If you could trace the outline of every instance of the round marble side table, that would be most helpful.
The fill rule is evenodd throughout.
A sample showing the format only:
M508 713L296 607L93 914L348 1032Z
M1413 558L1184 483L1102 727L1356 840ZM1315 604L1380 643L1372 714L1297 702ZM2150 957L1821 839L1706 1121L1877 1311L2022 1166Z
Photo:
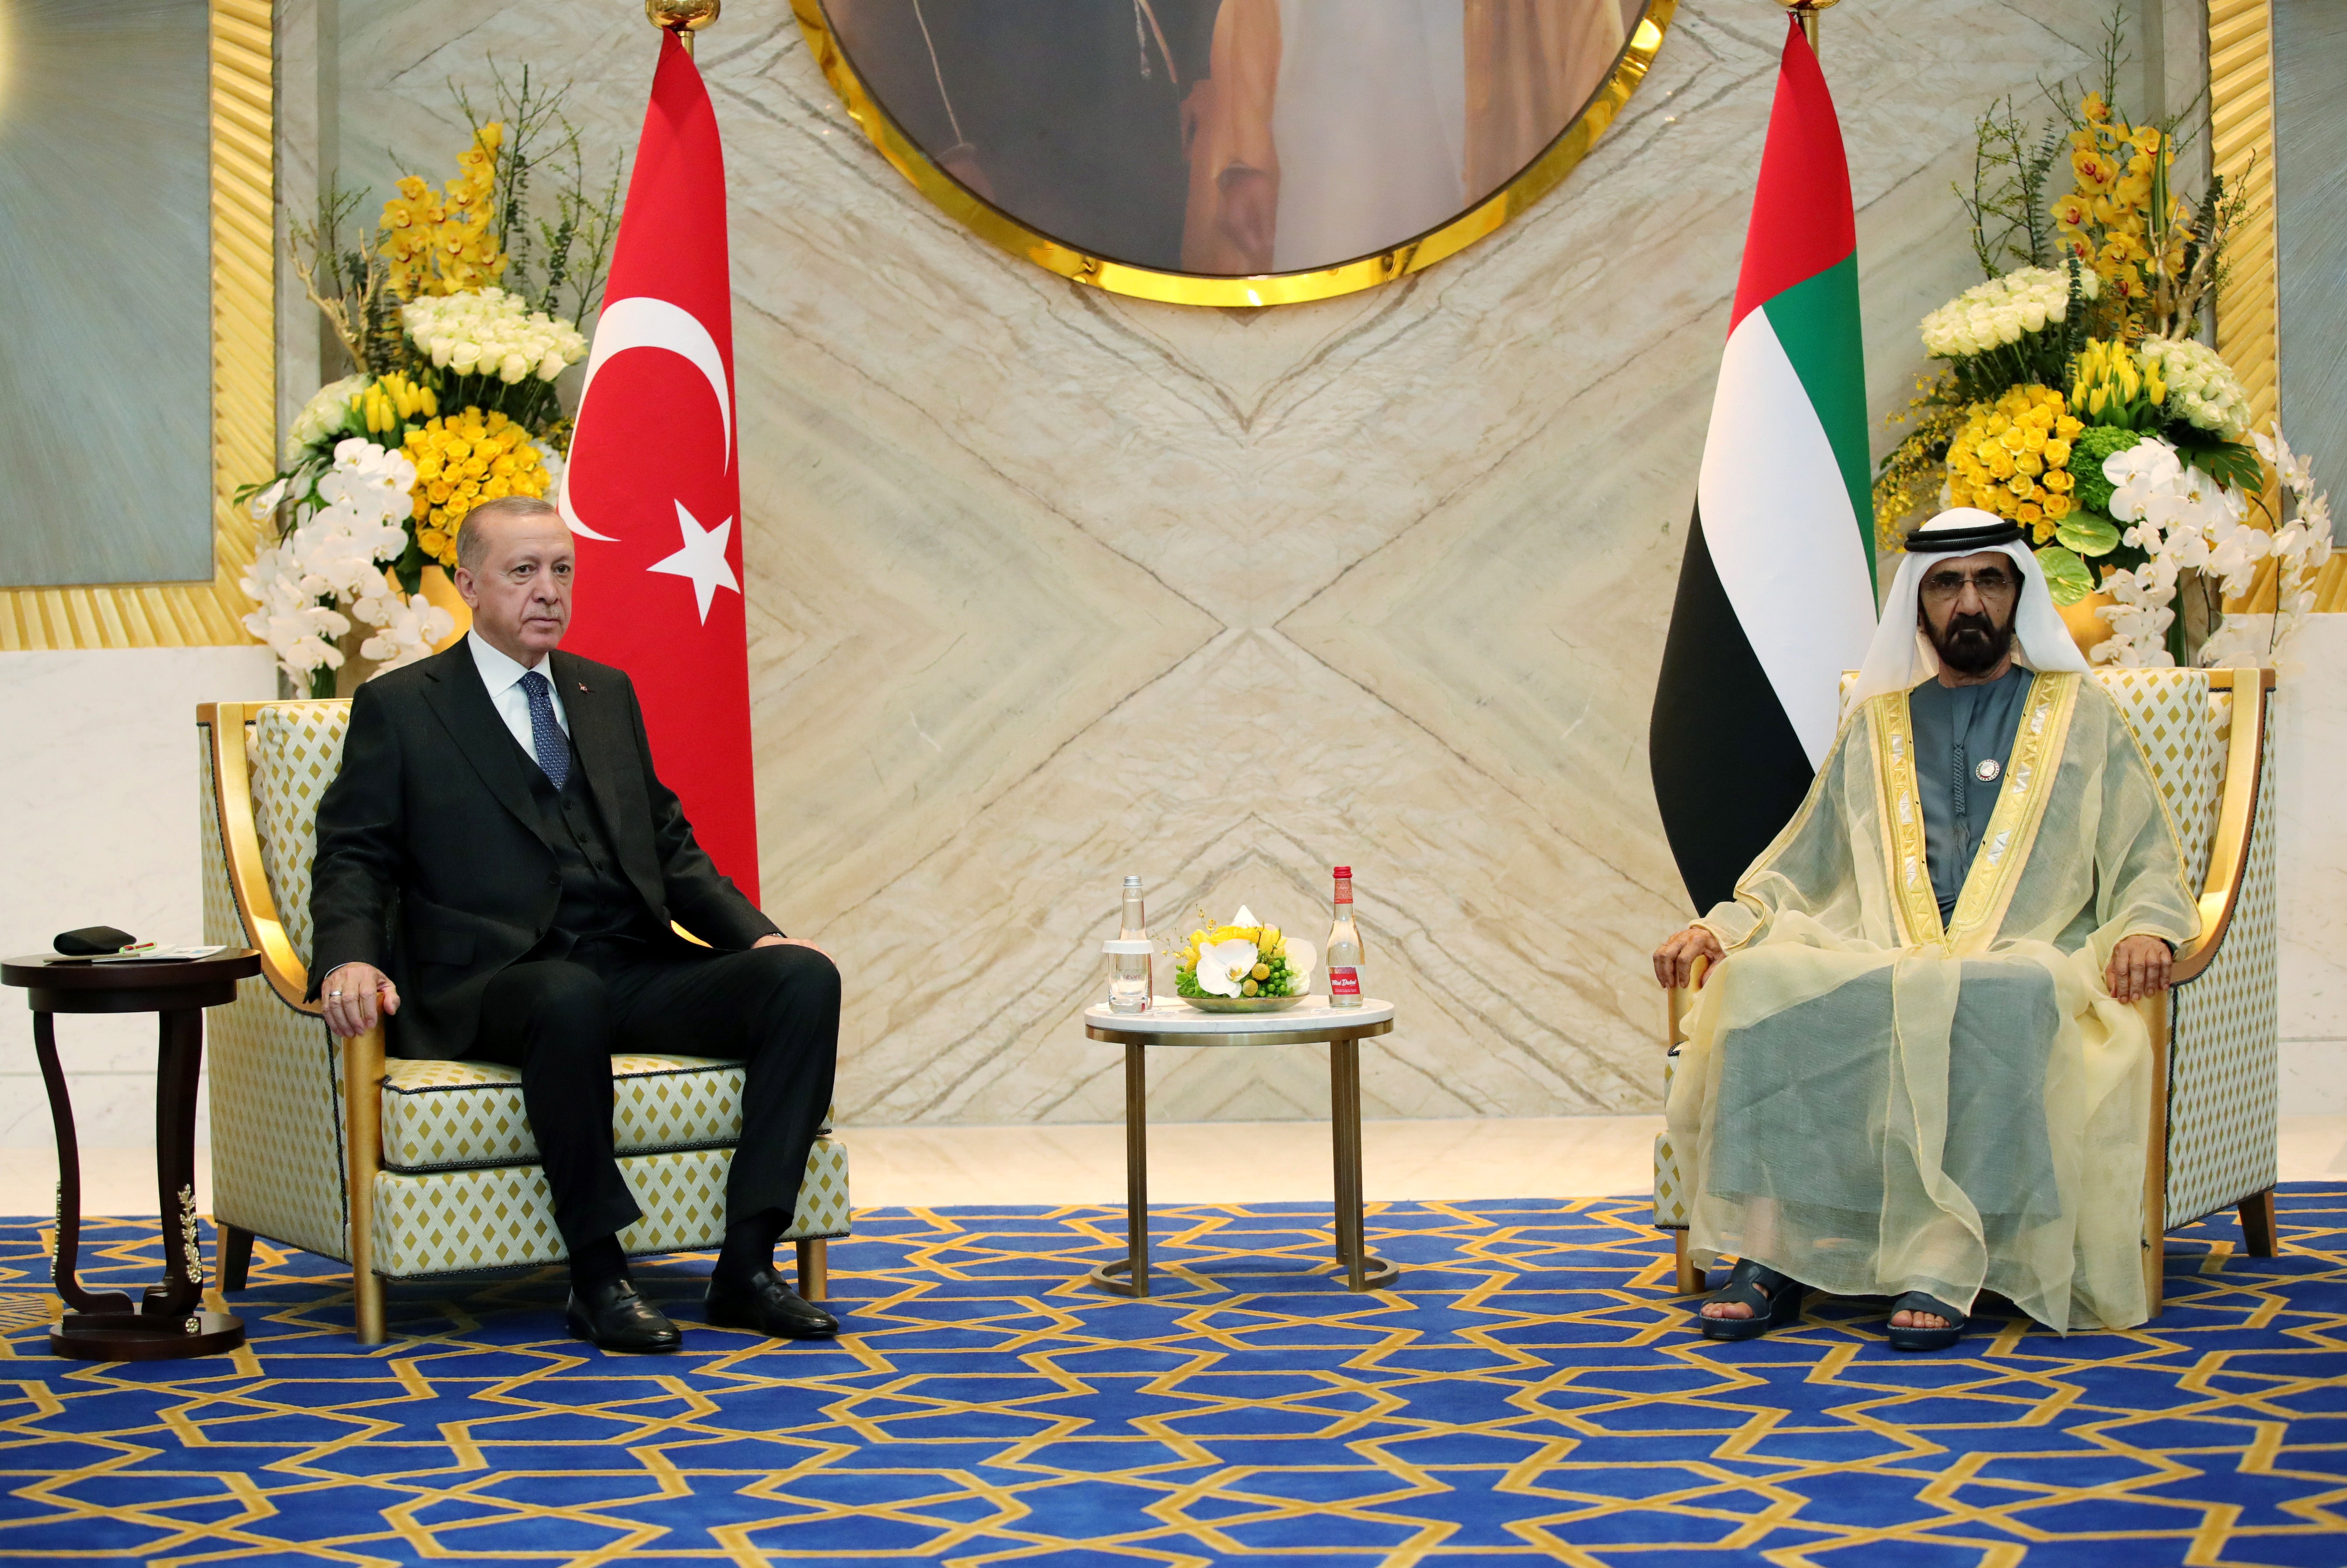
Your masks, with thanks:
M1110 1292L1138 1297L1149 1296L1145 1050L1150 1047L1240 1048L1327 1042L1330 1048L1336 1248L1349 1289L1358 1292L1388 1287L1400 1276L1398 1265L1368 1255L1363 1224L1358 1041L1391 1032L1394 1004L1365 998L1359 1007L1332 1008L1324 996L1314 996L1284 1011L1237 1014L1203 1011L1176 998L1159 996L1146 1012L1117 1013L1102 1002L1084 1012L1087 1037L1124 1046L1128 1255L1092 1269L1092 1281Z

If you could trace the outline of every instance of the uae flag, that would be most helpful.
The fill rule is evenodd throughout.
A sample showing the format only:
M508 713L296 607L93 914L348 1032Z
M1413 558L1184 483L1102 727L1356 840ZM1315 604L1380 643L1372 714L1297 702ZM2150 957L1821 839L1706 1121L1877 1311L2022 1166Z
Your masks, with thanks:
M1876 626L1871 503L1853 212L1845 156L1834 109L1815 56L1797 22L1790 23L1699 477L1698 490L1651 721L1650 758L1658 806L1685 884L1698 912L1732 897L1735 881L1796 812L1838 729L1840 673L1860 663Z
M566 649L624 669L637 689L658 774L679 795L700 845L754 903L759 890L747 669L724 169L712 105L692 58L673 34L665 34L618 236L561 488L560 511L578 540L577 589Z

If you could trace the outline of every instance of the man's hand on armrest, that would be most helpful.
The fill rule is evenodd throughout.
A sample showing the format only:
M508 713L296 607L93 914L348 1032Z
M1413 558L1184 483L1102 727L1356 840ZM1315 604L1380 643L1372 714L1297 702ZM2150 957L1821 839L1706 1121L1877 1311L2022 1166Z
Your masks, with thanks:
M335 1036L347 1039L374 1028L382 1017L398 1012L399 998L395 983L374 967L359 961L340 965L326 977L321 993L326 1020Z
M770 934L756 939L753 944L753 948L775 946L799 946L817 952L827 959L836 962L829 952L819 945L811 941L788 938L778 934Z
M2174 952L2163 938L2140 933L2125 937L2115 946L2105 975L2106 985L2114 999L2122 1003L2131 1003L2163 992L2169 988Z
M1658 983L1665 989L1688 987L1696 960L1699 958L1717 965L1725 955L1714 932L1699 925L1692 925L1665 941L1654 954L1654 968Z

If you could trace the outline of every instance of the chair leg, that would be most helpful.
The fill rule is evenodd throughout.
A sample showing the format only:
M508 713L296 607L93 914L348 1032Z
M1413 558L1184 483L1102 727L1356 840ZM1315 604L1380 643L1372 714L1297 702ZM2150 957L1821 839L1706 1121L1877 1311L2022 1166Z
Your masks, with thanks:
M216 1224L217 1237L216 1253L219 1288L223 1291L237 1291L246 1287L250 1263L255 1238L253 1233L223 1224Z
M2243 1199L2238 1206L2247 1252L2250 1255L2267 1258L2277 1256L2278 1245L2274 1189L2270 1187Z
M1683 1295L1701 1293L1706 1289L1705 1271L1695 1266L1688 1248L1689 1231L1682 1228L1673 1231L1677 1292Z
M359 1344L371 1346L384 1344L386 1338L384 1282L369 1269L359 1267L353 1272L356 1337Z
M796 1241L798 1294L810 1303L824 1300L827 1294L827 1242L820 1237Z

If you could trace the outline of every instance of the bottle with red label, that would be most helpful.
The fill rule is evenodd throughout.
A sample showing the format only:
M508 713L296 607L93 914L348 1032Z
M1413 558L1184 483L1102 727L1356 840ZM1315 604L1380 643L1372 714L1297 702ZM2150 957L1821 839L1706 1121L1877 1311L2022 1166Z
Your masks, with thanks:
M1353 917L1353 888L1349 866L1334 867L1334 921L1322 955L1331 1007L1361 1007L1363 1000L1360 975L1364 948Z

